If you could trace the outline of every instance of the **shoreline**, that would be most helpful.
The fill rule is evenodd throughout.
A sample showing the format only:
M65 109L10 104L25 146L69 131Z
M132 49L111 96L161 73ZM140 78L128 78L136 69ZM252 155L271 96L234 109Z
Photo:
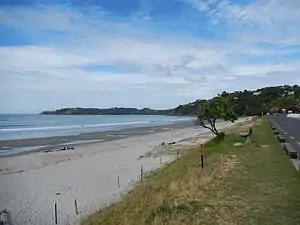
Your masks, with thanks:
M172 130L170 129L187 128L192 126L196 126L195 121L197 120L189 120L187 121L178 121L172 124L130 128L126 128L118 130L104 131L84 133L78 135L74 135L58 136L41 138L21 139L4 140L0 140L0 158L7 157L13 157L21 155L25 155L40 152L50 148L57 149L67 146L72 147L94 143L101 143L105 142L118 140L134 136L145 135L158 132ZM6 153L11 151L11 153Z
M66 151L47 153L28 154L19 156L0 158L0 210L7 209L11 214L13 224L18 225L54 225L53 214L54 204L58 205L58 225L75 224L83 217L119 199L121 194L131 189L140 178L141 168L143 168L144 174L162 167L176 159L178 150L182 152L209 140L215 136L208 130L195 125L184 128L174 128L162 129L166 126L161 127L157 132L151 133L145 131L146 135L132 135L125 138L104 142L79 145L74 151ZM226 129L246 120L244 117L234 123L226 122L219 122L216 126L220 129ZM74 212L74 202L75 198L78 204L79 215ZM170 144L161 145L162 142L175 144Z

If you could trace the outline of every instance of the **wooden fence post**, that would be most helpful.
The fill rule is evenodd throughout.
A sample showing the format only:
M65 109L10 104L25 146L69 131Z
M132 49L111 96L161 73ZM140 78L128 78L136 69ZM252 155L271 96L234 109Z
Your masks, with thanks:
M141 167L140 178L140 180L143 181L143 164Z
M74 202L75 208L75 212L77 216L79 213L78 211L77 200L75 198Z
M202 142L200 145L200 149L201 163L201 167L203 170L204 166L204 145Z
M55 224L58 224L57 211L57 203L55 203L54 211L55 217Z

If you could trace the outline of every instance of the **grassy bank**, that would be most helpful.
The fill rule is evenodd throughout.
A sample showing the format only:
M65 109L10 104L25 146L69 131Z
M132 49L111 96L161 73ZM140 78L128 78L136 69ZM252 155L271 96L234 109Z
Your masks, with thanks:
M267 123L263 121L256 121L253 128L253 144L236 148L232 147L235 142L245 141L235 134L230 134L224 142L218 143L211 141L205 145L205 167L203 172L199 165L199 154L198 149L192 149L184 154L180 159L160 170L152 173L141 183L137 184L135 188L123 197L121 201L89 216L82 221L82 225L94 225L98 224L109 225L134 225L153 224L157 225L166 224L243 224L261 224L265 225L286 224L300 224L300 175L295 171L287 157L282 151L280 146ZM234 133L247 128L243 125L233 129Z

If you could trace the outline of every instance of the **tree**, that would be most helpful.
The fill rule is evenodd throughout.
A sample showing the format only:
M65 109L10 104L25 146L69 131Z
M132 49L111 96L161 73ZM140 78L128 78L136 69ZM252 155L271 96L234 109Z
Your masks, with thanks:
M221 96L216 96L218 97L215 97L211 100L205 103L202 103L199 110L198 119L199 121L201 126L208 129L214 133L215 135L219 136L222 134L217 130L216 126L216 122L218 119L222 119L226 121L229 121L234 122L237 118L236 113L235 115L233 108L229 99L225 97Z

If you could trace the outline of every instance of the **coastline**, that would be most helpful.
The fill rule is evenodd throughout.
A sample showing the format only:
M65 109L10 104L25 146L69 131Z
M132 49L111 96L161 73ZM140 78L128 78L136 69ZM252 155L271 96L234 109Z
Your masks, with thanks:
M4 140L0 140L0 158L7 157L12 157L20 155L30 154L40 152L46 150L50 148L57 149L67 146L74 147L87 144L96 143L119 140L124 138L141 135L145 135L171 129L185 128L195 126L195 120L185 120L183 121L178 121L172 124L162 125L149 126L145 127L127 128L116 130L108 131L104 131L84 133L77 135L73 135L59 136L40 138L20 139Z
M47 153L26 154L12 157L0 158L0 211L5 208L11 212L13 224L24 225L54 224L53 211L55 203L58 208L58 224L72 224L79 220L86 215L119 199L120 194L131 189L139 179L142 166L144 173L160 168L176 159L177 150L183 151L208 140L215 136L211 132L198 126L179 127L174 128L163 126L156 132L152 133L145 130L146 135L133 135L110 141L78 145L74 151L67 151ZM243 118L234 123L226 122L218 122L217 127L221 129L225 129L247 119ZM75 214L74 205L75 198L78 204L79 214ZM159 152L159 155L148 155L148 152ZM177 142L173 144L161 145L162 141L166 143ZM119 176L119 188L116 182Z

